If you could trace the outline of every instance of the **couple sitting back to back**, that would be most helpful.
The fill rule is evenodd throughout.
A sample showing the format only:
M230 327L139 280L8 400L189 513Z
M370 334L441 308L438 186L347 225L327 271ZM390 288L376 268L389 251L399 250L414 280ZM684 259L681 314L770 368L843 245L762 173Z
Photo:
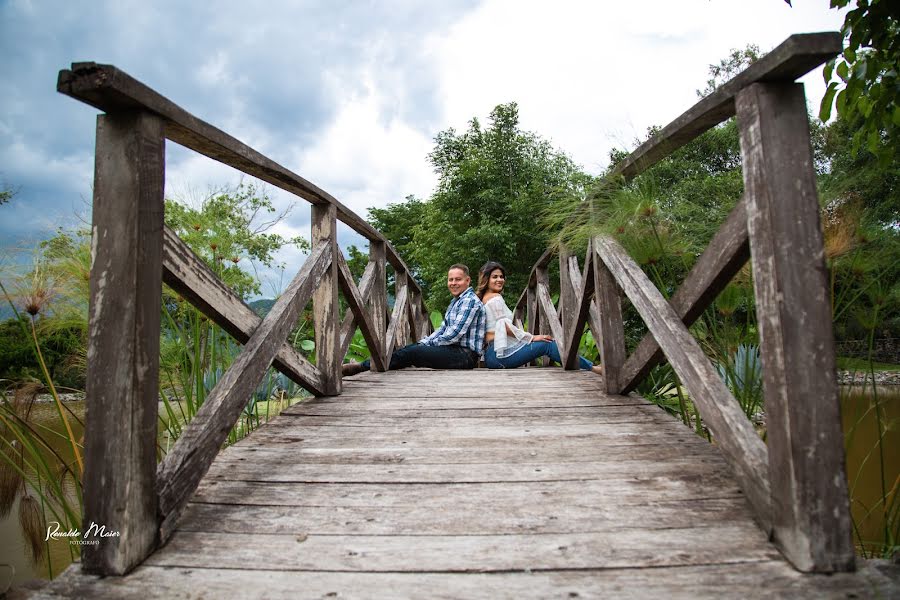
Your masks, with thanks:
M485 264L479 272L478 292L473 291L468 268L460 263L449 267L447 284L453 298L448 307L441 325L435 332L416 343L394 351L390 360L389 370L411 367L424 367L438 369L470 369L476 366L483 352L487 368L516 368L545 355L558 364L562 362L556 343L547 335L533 335L518 328L512 323L512 314L503 299L502 293L505 282L505 270L499 263L491 261ZM352 376L370 368L370 360L361 362L344 364L342 370L344 376ZM579 356L580 369L599 371L600 367L593 367L589 361Z

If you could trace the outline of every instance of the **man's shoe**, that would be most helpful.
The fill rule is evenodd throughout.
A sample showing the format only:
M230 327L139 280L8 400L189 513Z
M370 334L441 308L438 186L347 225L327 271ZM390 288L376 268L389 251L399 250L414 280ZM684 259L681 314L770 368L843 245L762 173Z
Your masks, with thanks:
M349 362L351 363L342 364L342 376L347 377L353 376L358 374L366 370L362 363L354 362Z

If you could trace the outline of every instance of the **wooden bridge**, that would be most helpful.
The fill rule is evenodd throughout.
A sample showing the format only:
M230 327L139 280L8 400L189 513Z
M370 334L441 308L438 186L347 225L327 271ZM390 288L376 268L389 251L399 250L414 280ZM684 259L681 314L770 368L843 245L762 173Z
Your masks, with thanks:
M548 252L537 261L515 317L558 341L567 369L384 372L393 348L430 331L420 289L387 239L326 192L192 115L113 66L79 63L60 73L58 90L103 110L97 129L85 450L85 524L99 523L119 536L89 539L81 560L40 594L44 597L563 597L887 597L898 592L897 582L854 559L823 251L803 89L794 80L841 51L839 33L795 35L681 116L616 167L613 175L635 176L709 128L736 114L741 134L746 192L676 294L667 302L615 240L594 237L584 261L560 252L560 302L551 302ZM312 252L266 318L260 321L163 223L164 146L167 138L312 202ZM169 453L156 464L160 288L164 281L246 346ZM752 260L765 380L767 444L761 440L687 329L746 261ZM294 407L235 446L219 451L249 396L270 364L319 397ZM640 397L629 394L655 364L669 360L715 438L712 445ZM370 262L361 280L355 282L335 241L338 220L370 240ZM284 341L311 298L318 360L312 365ZM373 372L342 382L340 365L357 326L372 353ZM597 337L605 376L572 370L584 326ZM627 357L621 316L623 295L638 310L650 333ZM388 308L387 263L395 271L394 306ZM349 308L341 315L339 293Z

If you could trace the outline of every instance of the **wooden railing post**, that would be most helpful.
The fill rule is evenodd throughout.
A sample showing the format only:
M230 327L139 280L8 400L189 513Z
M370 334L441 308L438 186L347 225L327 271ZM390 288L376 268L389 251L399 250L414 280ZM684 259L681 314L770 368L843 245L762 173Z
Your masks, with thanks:
M336 218L336 207L332 203L311 206L312 230L312 248L325 244L330 245L331 264L323 277L318 289L313 293L313 325L314 323L317 366L325 380L324 391L325 395L337 395L341 393L341 367L342 357L339 352L340 346L340 319L338 297L338 274Z
M530 280L526 292L526 311L528 330L533 334L540 334L541 326L540 312L538 308L536 288L536 284L534 280ZM534 366L538 365L539 358L529 363Z
M747 214L763 368L774 539L787 558L801 571L827 572L853 570L855 553L852 542L830 306L816 188L803 85L791 83L755 83L739 93L736 100L747 203Z
M86 390L86 411L83 532L87 540L97 544L82 546L83 571L104 575L119 575L128 572L150 553L157 543L156 452L164 196L164 123L158 116L143 112L105 114L98 117L93 204L92 248Z
M571 331L575 324L575 317L577 317L578 301L572 285L570 274L569 261L572 256L565 247L560 247L559 256L560 282L560 289L558 305L558 312L564 339L559 341L561 347L566 345ZM563 356L563 367L565 364L565 356Z
M593 334L598 337L600 356L603 370L604 384L608 394L620 394L620 373L626 358L626 351L624 337L624 327L621 308L621 298L618 285L615 279L602 259L598 257L593 258L595 292L594 296L597 302L600 319L600 331ZM595 251L599 248L598 244L593 244Z
M370 262L374 263L375 267L371 292L370 306L373 325L379 340L380 346L379 350L382 354L386 346L387 318L387 293L386 270L386 249L383 241L370 240ZM385 365L389 364L390 356L385 356ZM378 370L373 362L371 369Z

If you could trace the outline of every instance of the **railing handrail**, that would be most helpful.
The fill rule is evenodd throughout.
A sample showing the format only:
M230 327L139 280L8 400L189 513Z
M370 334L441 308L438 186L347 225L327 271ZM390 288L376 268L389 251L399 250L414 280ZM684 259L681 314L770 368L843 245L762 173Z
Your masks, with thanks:
M576 260L560 247L560 298L558 311L550 301L547 273L554 251L549 248L537 261L513 312L520 321L526 311L532 332L552 331L568 369L575 368L574 354L585 324L589 321L603 362L607 393L615 394L631 392L666 355L720 445L760 523L795 567L804 571L840 571L854 568L834 355L822 240L804 94L794 80L839 53L843 37L837 32L794 35L677 118L615 166L606 177L631 179L727 118L737 115L746 191L671 299L667 301L614 238L597 235L589 244L583 277ZM769 445L763 443L688 329L748 261L752 260L763 364ZM650 329L630 357L626 357L621 305L623 291ZM579 282L593 267L595 288L592 293Z
M388 262L396 269L409 273L408 267L385 236L329 193L218 128L198 118L151 88L112 65L89 62L72 63L71 68L58 72L57 91L106 112L118 112L130 110L146 111L157 115L164 121L164 137L183 146L291 193L313 204L329 204L336 207L337 219L370 241L378 241L386 244ZM421 293L418 283L412 277L411 286Z
M84 548L82 568L103 575L126 573L173 533L177 521L270 364L316 396L341 394L341 364L357 325L368 345L374 370L387 370L392 349L431 330L421 290L401 257L382 234L323 190L222 131L188 113L163 96L113 66L79 62L59 74L57 90L107 112L98 118L95 172L88 355L84 493L85 519L120 533L118 537L102 537ZM311 251L295 277L264 319L259 318L164 222L165 143L166 138L294 194L311 203ZM156 466L156 442L161 288L164 282L244 346L163 460ZM337 220L342 221L369 240L370 260L358 285L337 243ZM317 360L314 365L285 341L310 299ZM387 315L386 263L394 266L396 299L392 315ZM338 298L340 290L349 307L341 320Z

